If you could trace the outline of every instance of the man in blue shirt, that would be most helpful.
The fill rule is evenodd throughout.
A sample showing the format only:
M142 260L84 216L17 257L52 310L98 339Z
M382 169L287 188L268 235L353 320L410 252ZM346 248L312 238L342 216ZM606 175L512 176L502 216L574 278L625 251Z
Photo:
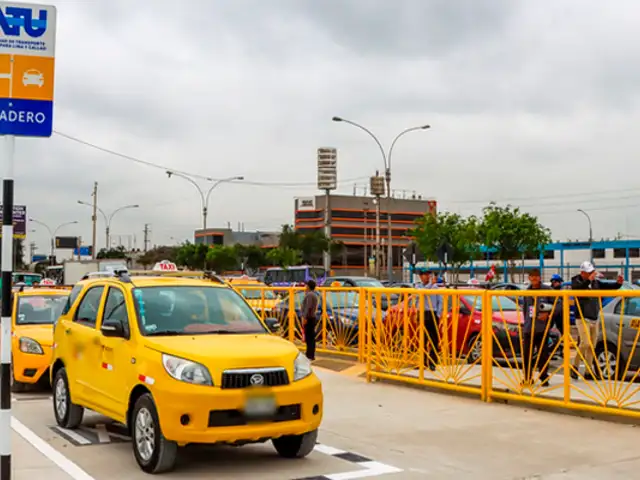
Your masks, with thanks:
M426 366L431 370L435 370L438 364L440 345L440 319L442 312L442 295L433 294L424 296L424 342L425 354L424 361ZM431 271L424 269L419 269L418 273L420 280L414 287L418 289L435 289L440 287L436 285L436 280Z

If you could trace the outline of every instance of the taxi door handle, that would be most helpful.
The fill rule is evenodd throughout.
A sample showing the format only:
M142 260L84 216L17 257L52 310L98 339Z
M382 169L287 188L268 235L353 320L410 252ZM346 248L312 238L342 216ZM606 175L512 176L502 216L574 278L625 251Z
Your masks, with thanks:
M93 344L96 345L101 345L101 342L100 337L97 336L93 338Z
M71 328L66 328L64 332L65 332L66 335L70 335L71 333Z

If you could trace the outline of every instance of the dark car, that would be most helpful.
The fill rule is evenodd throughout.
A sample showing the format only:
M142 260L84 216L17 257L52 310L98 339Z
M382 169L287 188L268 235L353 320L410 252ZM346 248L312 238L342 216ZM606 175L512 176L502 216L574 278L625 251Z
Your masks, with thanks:
M327 278L324 283L324 287L334 287L338 286L342 287L363 288L386 288L387 286L381 281L377 279L369 277L349 276L336 276ZM390 304L393 305L398 301L398 295L392 294L381 294L381 307L382 311L386 311L389 307Z

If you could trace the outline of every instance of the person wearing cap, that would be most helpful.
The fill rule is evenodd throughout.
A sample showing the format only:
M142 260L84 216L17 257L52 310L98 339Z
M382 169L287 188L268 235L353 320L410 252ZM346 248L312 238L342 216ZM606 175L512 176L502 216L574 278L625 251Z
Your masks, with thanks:
M562 297L558 296L556 301L556 304L554 309L552 321L555 326L561 334L564 332L563 315L563 306ZM559 291L562 289L563 279L559 274L553 274L550 280L551 288L554 290Z
M578 351L573 359L573 368L570 373L573 379L578 379L579 368L583 360L585 364L585 379L592 379L593 359L595 345L598 335L598 323L601 301L600 297L588 297L576 296L576 302L577 306L576 315L582 314L584 321L576 320L576 326L578 331L579 341ZM616 283L601 282L598 277L598 273L591 262L586 261L581 264L580 273L571 279L571 290L615 290L620 288L625 279L619 274Z
M435 370L438 364L440 345L440 335L439 322L442 311L442 299L441 295L425 295L424 300L424 340L425 354L424 361L426 366L431 370ZM438 287L431 271L423 268L418 270L420 280L414 287L418 289L436 289Z

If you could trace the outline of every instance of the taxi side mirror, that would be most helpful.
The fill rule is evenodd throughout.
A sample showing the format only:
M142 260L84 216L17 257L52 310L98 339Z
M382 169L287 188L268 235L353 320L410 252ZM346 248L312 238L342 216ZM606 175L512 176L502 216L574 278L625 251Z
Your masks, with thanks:
M117 320L108 320L102 323L101 330L102 335L106 337L121 338L126 338L126 334L123 323Z
M271 333L276 333L280 328L280 324L277 318L266 318L264 321L268 329Z

